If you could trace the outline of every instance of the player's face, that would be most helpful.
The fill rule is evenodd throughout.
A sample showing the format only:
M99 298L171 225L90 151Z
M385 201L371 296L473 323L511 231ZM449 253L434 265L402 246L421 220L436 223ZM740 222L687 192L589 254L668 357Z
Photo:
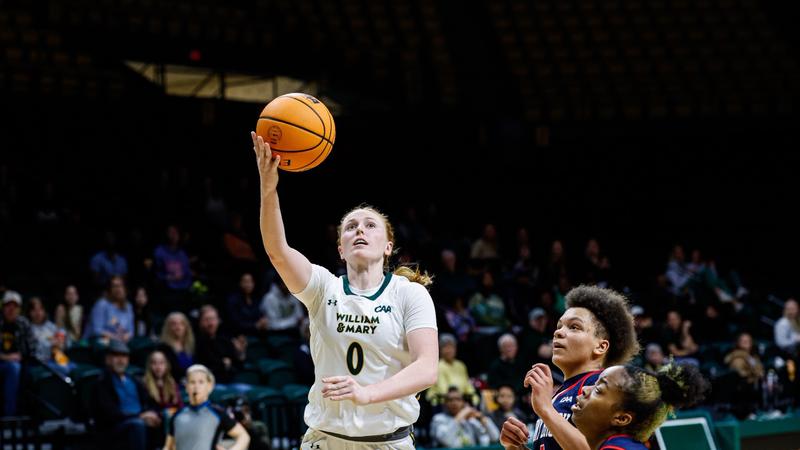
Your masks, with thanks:
M382 217L370 210L359 209L348 214L342 222L339 248L340 256L347 262L367 262L382 261L391 254L393 243L388 241L386 226Z
M553 337L553 356L552 360L556 366L569 373L572 368L580 367L593 359L595 352L607 347L607 341L596 336L596 329L593 315L587 308L570 308L562 315L557 324Z
M202 372L193 372L188 376L186 389L189 396L190 402L193 405L198 405L206 401L213 389L214 385L208 378L206 374Z
M628 379L627 375L623 366L614 366L603 371L594 386L584 386L582 393L571 408L573 414L572 419L579 430L590 440L605 433L614 428L626 425L630 422L631 415L619 409L622 402L623 388Z

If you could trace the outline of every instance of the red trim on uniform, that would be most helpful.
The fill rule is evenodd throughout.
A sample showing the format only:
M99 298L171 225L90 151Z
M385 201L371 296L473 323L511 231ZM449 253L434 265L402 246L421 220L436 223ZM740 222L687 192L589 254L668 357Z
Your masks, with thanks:
M630 438L634 440L636 440L632 435L622 434L616 434L618 435L613 435L609 437L604 441L607 442L613 439L621 437L625 437Z
M598 370L589 372L576 382L572 385L558 393L553 396L553 401L559 397L564 393L579 384L581 385L579 389L578 395L580 396L583 385L589 377L595 374L602 372L601 370Z
M589 376L602 372L602 370L598 370L596 371L591 372L588 374L583 379L581 385L578 391L578 395L581 395L583 386L585 384L586 378L587 380Z
M633 436L625 434L616 434L618 435L613 435L607 438L604 442L608 442L616 438L630 438L630 439L638 442ZM625 450L624 448L614 445L601 445L600 450Z

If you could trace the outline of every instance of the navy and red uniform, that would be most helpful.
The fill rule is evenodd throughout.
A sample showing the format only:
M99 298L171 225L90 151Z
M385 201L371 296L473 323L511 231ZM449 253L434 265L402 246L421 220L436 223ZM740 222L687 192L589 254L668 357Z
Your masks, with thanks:
M638 441L629 435L615 435L606 439L600 446L598 450L647 450L647 447L642 442Z
M572 377L566 380L553 397L553 405L556 411L573 425L571 407L576 403L577 399L581 394L584 386L589 386L594 385L599 377L601 370L597 370L580 374ZM557 442L541 419L537 417L535 425L534 431L531 435L531 450L561 450L560 446Z

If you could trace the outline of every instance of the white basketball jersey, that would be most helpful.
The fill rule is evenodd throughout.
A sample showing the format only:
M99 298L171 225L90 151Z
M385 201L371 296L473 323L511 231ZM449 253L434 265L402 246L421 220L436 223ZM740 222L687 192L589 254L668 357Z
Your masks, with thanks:
M303 291L294 295L309 309L311 335L310 340L311 353L315 367L315 382L309 393L309 403L305 410L304 418L308 427L349 436L369 436L389 433L415 422L419 414L419 403L413 395L395 400L363 406L355 405L351 400L335 401L321 397L322 378L330 376L351 376L362 386L374 384L389 378L411 363L406 334L418 328L436 328L435 310L432 299L425 287L404 277L387 273L380 288L369 293L359 292L350 286L346 277L337 277L321 266L313 265L310 281Z

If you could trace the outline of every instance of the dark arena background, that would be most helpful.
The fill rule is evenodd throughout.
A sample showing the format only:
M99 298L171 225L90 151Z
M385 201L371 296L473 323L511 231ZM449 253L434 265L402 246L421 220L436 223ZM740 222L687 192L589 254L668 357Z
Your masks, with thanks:
M633 306L643 352L633 363L657 368L669 354L697 363L714 388L702 405L681 413L651 440L651 448L796 449L800 444L800 383L797 372L800 321L797 314L798 277L798 94L800 90L799 12L793 2L745 0L229 0L0 0L0 292L4 306L2 356L19 349L7 315L16 292L38 342L14 372L2 358L3 406L8 408L10 378L18 377L17 402L2 418L2 450L17 444L55 448L107 448L118 445L106 420L98 420L97 385L104 375L106 343L92 335L89 324L94 302L110 295L111 275L122 274L124 300L134 306L135 330L129 338L129 375L145 377L150 352L166 346L167 314L183 310L197 339L193 360L223 370L211 399L250 425L252 448L296 448L306 427L301 416L313 374L301 317L285 329L252 329L263 309L242 307L241 275L253 274L255 305L279 284L261 243L259 227L259 178L249 134L265 104L282 93L303 92L323 100L336 118L337 138L332 154L318 167L303 173L281 173L279 188L288 241L315 262L341 274L334 228L349 209L365 202L386 213L397 231L397 262L415 262L436 276L432 289L440 334L453 333L469 373L473 407L490 417L497 407L493 394L514 367L549 360L548 343L570 287L593 283L623 292ZM157 248L167 242L167 227L177 226L178 246L188 257L187 285L173 290L165 280ZM431 428L432 417L443 411L440 392L421 394L422 412L415 429L418 447L447 447ZM84 323L72 339L56 309L64 309L67 285L77 288ZM204 340L200 310L213 304L221 318L215 347ZM521 371L515 402L525 419L532 413ZM507 332L520 342L517 355L501 355L496 342ZM736 350L750 355L745 370L730 363ZM547 320L540 331L527 319L541 308ZM92 260L124 257L125 271ZM793 333L788 344L776 339L780 326ZM141 448L163 446L163 432ZM165 421L174 409L159 409Z

